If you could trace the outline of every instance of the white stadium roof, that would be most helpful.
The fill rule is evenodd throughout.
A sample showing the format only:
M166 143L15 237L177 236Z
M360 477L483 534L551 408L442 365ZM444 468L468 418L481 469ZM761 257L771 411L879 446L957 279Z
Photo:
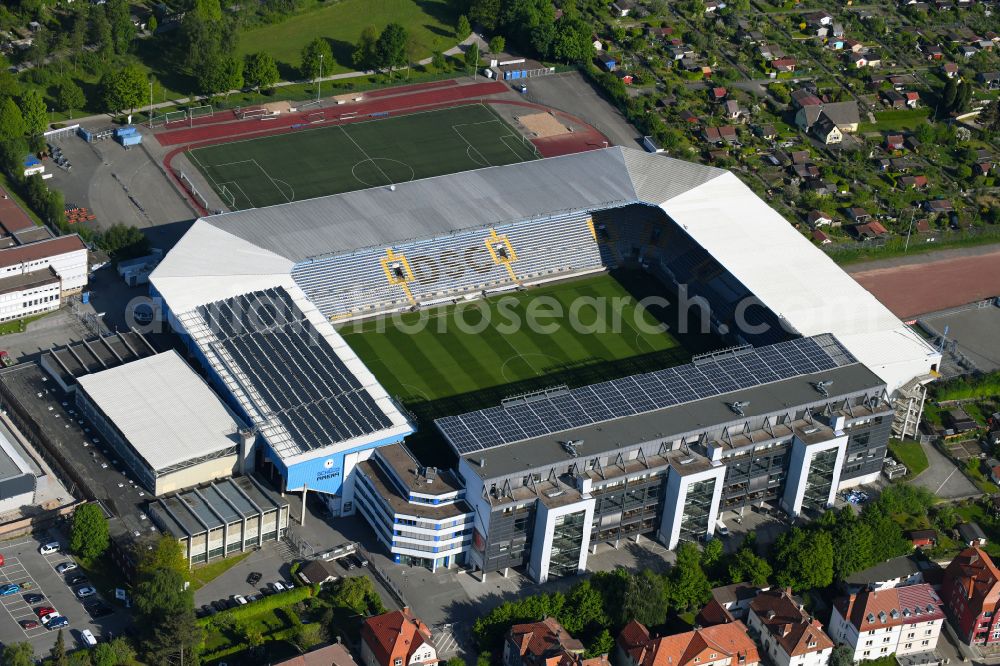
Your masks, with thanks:
M206 383L175 351L171 350L113 368L81 377L77 382L94 403L113 423L153 470L162 470L181 463L228 449L238 444L238 431L242 424Z
M393 190L382 187L199 219L152 274L151 282L175 317L205 303L272 286L283 286L304 309L309 303L289 274L295 263L312 258L448 234L459 230L493 226L563 212L600 210L639 202L660 207L768 307L804 336L832 332L854 356L874 371L893 391L913 378L926 374L941 356L733 175L726 171L627 148L615 147L518 164L480 169L400 184ZM353 353L328 325L324 333L353 358Z

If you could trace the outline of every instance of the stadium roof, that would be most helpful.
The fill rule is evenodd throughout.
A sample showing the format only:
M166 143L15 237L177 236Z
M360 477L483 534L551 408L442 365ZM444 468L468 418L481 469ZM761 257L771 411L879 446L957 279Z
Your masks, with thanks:
M461 229L493 226L561 212L590 211L638 203L658 206L765 305L804 336L833 333L849 352L877 373L892 391L940 362L940 355L731 173L633 149L616 147L541 160L448 175L397 185L395 191L382 187L199 219L152 274L151 282L175 315L205 303L279 285L305 300L289 274L295 264L310 258L441 235Z
M126 439L154 471L237 446L237 432L243 425L201 378L175 351L171 350L113 368L78 378L78 385L114 424Z

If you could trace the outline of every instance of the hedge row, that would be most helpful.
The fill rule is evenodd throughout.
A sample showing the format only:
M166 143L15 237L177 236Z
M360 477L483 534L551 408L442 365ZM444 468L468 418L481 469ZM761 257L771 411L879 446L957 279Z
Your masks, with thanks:
M233 644L210 653L199 655L202 663L212 661L248 650L251 646L245 642L241 642ZM264 635L265 642L291 639L297 628L293 626L275 631Z
M219 612L215 615L197 620L202 627L207 627L215 621L225 617L235 620L255 617L268 611L289 606L314 596L319 593L319 585L312 586L300 586L288 591L277 593L256 601Z

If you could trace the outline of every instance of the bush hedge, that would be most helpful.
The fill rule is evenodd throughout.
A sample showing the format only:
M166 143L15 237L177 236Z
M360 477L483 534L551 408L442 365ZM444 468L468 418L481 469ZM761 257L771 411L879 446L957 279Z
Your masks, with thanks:
M319 585L312 586L301 586L265 597L263 599L222 611L212 616L198 619L197 621L202 627L206 627L224 617L234 620L251 618L271 610L287 607L311 597L316 596L319 591Z

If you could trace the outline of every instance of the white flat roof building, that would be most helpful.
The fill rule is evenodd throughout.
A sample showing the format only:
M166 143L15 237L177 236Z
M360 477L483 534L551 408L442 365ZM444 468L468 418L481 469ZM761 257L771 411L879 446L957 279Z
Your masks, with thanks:
M232 475L237 465L241 422L204 381L174 350L78 378L77 402L85 416L93 422L138 478L139 482L157 495Z

